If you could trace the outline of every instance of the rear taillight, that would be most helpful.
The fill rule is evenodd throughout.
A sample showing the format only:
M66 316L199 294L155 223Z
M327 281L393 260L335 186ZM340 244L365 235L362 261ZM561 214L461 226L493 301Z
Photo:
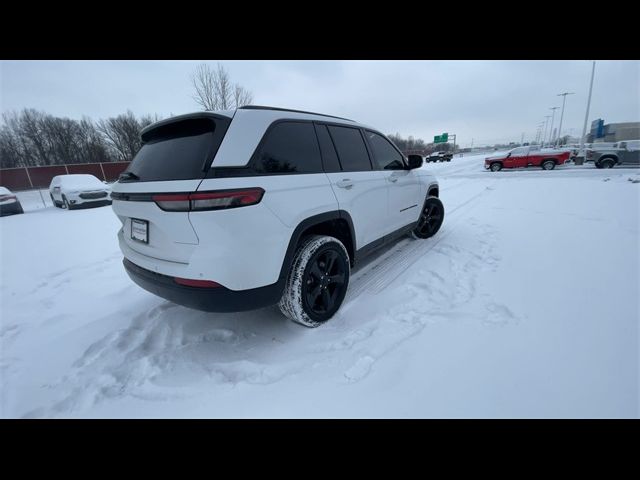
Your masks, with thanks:
M206 280L186 279L187 278L174 277L175 282L181 285L193 287L204 288L216 288L223 286L213 281Z
M13 200L17 199L15 195L10 195L4 194L6 195L0 195L0 201Z
M260 202L264 194L263 188L250 188L248 189L222 190L207 192L201 192L186 194L163 194L155 195L151 198L162 210L169 211L202 211L226 209L254 205Z

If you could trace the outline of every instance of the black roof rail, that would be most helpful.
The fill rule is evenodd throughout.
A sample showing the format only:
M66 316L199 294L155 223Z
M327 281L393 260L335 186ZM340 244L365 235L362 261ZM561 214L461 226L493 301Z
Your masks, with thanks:
M313 112L296 110L292 109L283 108L266 106L250 105L239 107L239 109L262 110L271 110L292 112L299 113L309 114L327 117L340 119L350 121L356 123L355 120L353 120L341 117Z

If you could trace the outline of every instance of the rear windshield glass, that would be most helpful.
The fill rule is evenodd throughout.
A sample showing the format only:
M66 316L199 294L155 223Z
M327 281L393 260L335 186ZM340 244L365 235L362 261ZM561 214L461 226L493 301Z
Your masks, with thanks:
M164 125L145 133L142 138L143 145L125 172L121 177L119 181L156 181L198 179L203 177L211 162L224 136L229 120L221 119L205 118L207 119L190 119Z

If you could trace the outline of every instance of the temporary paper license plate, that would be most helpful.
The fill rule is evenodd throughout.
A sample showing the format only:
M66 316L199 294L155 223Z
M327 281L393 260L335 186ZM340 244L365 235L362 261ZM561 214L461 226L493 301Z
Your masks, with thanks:
M144 243L148 243L148 220L133 219L132 217L131 222L131 238L134 240L139 241Z

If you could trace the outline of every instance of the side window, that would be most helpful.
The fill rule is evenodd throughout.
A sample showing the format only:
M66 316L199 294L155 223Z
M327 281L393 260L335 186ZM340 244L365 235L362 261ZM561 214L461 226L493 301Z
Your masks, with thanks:
M340 163L326 125L316 124L315 126L322 157L324 171L328 173L337 172L341 171Z
M390 170L403 170L405 167L402 155L398 152L388 140L379 134L367 130L366 135L372 149L374 158L381 169Z
M523 156L527 154L528 147L524 147L522 148L517 148L513 150L511 156Z
M343 171L368 171L372 170L370 159L363 139L359 129L355 128L346 127L328 126L329 131L335 145Z
M268 131L267 136L252 160L253 168L260 173L318 173L322 172L320 153L313 124L309 122L282 122L276 124Z

